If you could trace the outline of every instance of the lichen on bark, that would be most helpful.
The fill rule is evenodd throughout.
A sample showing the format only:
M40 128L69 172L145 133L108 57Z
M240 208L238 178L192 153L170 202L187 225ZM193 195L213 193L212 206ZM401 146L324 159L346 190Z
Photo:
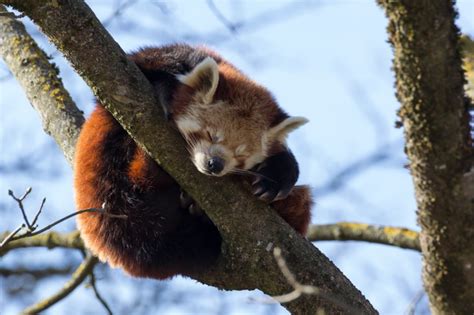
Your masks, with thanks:
M456 13L453 1L403 0L398 1L378 0L385 9L389 22L388 30L390 42L394 50L394 69L396 77L397 98L402 104L398 114L403 123L406 142L405 149L410 161L410 168L414 183L418 208L418 222L422 229L420 239L423 257L423 276L424 284L430 300L431 309L434 314L469 314L474 310L474 230L471 225L474 220L474 191L468 189L467 180L472 180L472 176L467 175L473 166L473 150L470 126L469 99L465 96L463 87L465 81L459 49L459 31L455 24Z

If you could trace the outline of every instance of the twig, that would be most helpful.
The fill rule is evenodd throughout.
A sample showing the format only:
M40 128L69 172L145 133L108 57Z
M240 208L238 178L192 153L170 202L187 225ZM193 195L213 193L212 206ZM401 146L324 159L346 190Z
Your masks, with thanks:
M80 265L72 275L71 279L56 293L48 298L44 299L29 307L23 310L22 314L36 314L41 312L50 307L61 300L67 296L75 289L79 286L90 273L95 265L99 261L95 256L88 255L84 261Z
M16 234L23 228L25 227L25 224L23 224L20 226L12 232L6 237L5 238L0 244L0 248L1 248L13 239Z
M97 288L96 284L96 280L95 275L93 270L91 270L89 283L93 290L96 297L106 310L109 315L113 315L113 313L111 309L105 300L100 294Z
M41 269L31 269L22 267L18 267L14 269L0 268L0 276L6 277L15 276L23 276L28 275L33 277L37 279L48 277L54 275L65 275L70 274L73 270L73 266L66 266L58 268L54 267L50 267Z
M295 300L302 295L317 295L324 299L337 305L347 310L351 314L363 314L359 310L352 306L347 304L342 297L340 297L329 295L323 292L317 287L310 285L305 285L298 282L293 274L289 269L284 258L283 258L281 249L278 247L274 247L273 254L280 270L287 281L294 289L293 291L283 295L276 296L272 296L273 299L279 303L287 303ZM325 314L324 308L318 309L317 314Z
M25 222L28 229L33 229L33 226L30 224L25 211L24 209L23 200L31 193L32 189L33 188L29 187L22 196L18 198L18 197L15 196L12 190L8 190L8 194L17 202L22 214L24 221Z
M106 212L102 209L94 208L88 208L90 209L85 209L77 211L66 216L54 222L39 230L35 232L31 232L27 231L25 234L19 235L11 239L11 241L33 236L40 234L48 230L58 224L70 218L83 213L90 212L97 212L109 217L114 218L122 219L126 219L128 217L125 215L119 215L111 214Z
M43 208L46 201L46 198L43 198L42 202L39 209L36 214L32 222L33 227L36 223L38 218L41 213Z
M299 283L289 269L284 258L282 256L280 247L274 247L273 254L282 273L286 279L289 284L294 288L294 291L283 295L276 296L272 296L272 298L280 303L286 303L295 300L303 294L320 294L320 290L316 287L309 285L304 285Z
M406 314L409 315L415 315L415 313L417 306L423 297L425 293L424 289L422 289L418 291L415 296L410 303L407 308Z
M105 201L101 209L96 208L92 208L80 210L70 214L56 221L37 231L36 232L37 227L36 223L41 213L47 198L43 198L41 205L34 218L30 225L28 218L24 209L23 200L31 193L32 189L30 186L22 196L18 198L14 194L11 190L8 191L9 195L17 202L20 209L22 213L25 224L23 224L10 234L2 241L0 245L0 249L10 242L24 238L34 236L42 233L48 230L58 224L74 216L87 212L97 212L109 217L114 218L122 219L126 219L128 217L125 215L118 215L109 213L105 211ZM22 228L26 227L27 229L22 235L17 235Z
M211 11L216 17L231 33L235 34L238 30L238 26L233 23L227 19L217 7L213 0L207 0L207 2L208 6Z

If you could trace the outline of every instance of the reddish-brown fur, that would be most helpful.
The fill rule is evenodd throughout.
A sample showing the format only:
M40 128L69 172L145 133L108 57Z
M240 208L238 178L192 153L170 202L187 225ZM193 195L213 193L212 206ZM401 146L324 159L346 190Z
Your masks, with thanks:
M206 217L192 215L180 203L181 189L175 181L140 149L106 110L99 104L84 125L77 144L74 169L75 175L74 180L77 209L96 208L104 207L104 211L113 214L126 214L126 219L115 218L98 213L85 213L78 216L77 220L83 239L91 251L114 267L121 267L128 273L135 276L163 279L178 274L191 275L206 269L220 253L220 237L216 229ZM213 56L220 64L220 81L216 94L217 98L237 98L245 102L247 97L266 108L268 127L276 124L288 117L273 101L266 90L249 80L236 69L214 53L204 50L207 55ZM308 187L297 185L286 199L273 202L272 206L294 229L304 236L310 219L311 197ZM154 55L153 51L143 51L130 56L144 72L162 68L160 54ZM173 115L178 115L181 109L192 96L189 88L183 85L178 85L174 96ZM271 151L285 150L284 146L274 146ZM252 112L245 110L241 114L251 116Z

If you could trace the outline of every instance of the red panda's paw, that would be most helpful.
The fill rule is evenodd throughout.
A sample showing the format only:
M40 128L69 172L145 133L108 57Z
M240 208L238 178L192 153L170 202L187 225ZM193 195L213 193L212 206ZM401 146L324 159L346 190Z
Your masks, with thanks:
M267 158L267 159L256 168L255 172L259 174L256 179L252 184L252 192L263 201L270 202L287 198L295 184L299 174L298 165L291 151L286 150Z

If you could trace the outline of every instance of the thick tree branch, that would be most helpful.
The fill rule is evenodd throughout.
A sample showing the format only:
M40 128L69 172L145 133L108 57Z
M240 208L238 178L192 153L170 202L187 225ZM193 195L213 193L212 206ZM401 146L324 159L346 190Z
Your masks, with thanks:
M65 89L59 77L59 70L54 64L50 63L46 54L39 48L35 42L26 32L23 24L18 21L0 5L0 51L1 56L24 90L29 101L41 116L44 131L55 139L69 163L72 163L75 143L79 133L80 127L84 121L83 115L78 109Z
M473 175L467 175L473 166L473 150L470 126L469 100L464 95L464 74L461 67L461 59L459 51L459 32L454 22L456 14L452 1L438 0L402 0L396 1L378 0L386 10L389 21L388 31L391 43L394 49L394 68L396 76L397 97L401 103L399 114L405 130L406 149L414 182L418 207L418 220L421 227L420 240L424 263L423 268L424 285L430 300L431 309L434 314L470 314L474 309L474 205Z
M43 311L56 303L64 298L77 288L93 270L93 268L98 261L95 257L91 256L87 256L73 274L70 280L68 280L64 286L55 294L25 309L21 314L37 314Z
M307 236L310 241L337 240L342 240L347 241L352 240L396 246L397 247L420 251L419 235L418 232L404 228L393 227L389 226L376 226L362 223L348 222L341 222L336 224L316 225L310 226Z
M98 98L140 145L198 202L218 228L224 240L223 253L219 261L204 274L192 275L196 279L223 289L249 289L258 288L270 295L284 294L291 288L277 266L269 249L276 245L281 248L289 266L295 273L295 277L302 283L318 287L327 296L333 296L342 300L357 312L371 314L377 313L367 300L329 260L308 241L304 240L267 206L257 200L238 183L226 179L207 177L198 173L187 157L183 140L166 123L149 84L134 64L128 61L123 51L104 29L92 12L82 1L1 1L13 6L30 17L59 49L91 87ZM336 314L345 312L342 308L317 295L303 297L284 306L296 314L314 313L322 307L327 313Z

